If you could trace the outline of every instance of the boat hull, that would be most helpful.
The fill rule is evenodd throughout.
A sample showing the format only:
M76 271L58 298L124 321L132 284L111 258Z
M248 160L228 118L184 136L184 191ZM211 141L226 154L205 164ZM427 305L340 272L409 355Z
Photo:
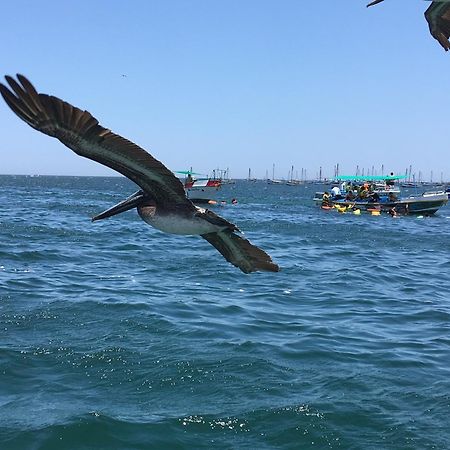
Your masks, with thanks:
M192 183L185 185L185 189L187 197L194 203L207 203L211 201L217 201L218 193L221 188L221 181L209 179L210 180L197 180Z
M381 212L391 212L395 207L395 211L399 214L408 215L408 214L419 215L432 215L448 202L448 195L443 191L442 193L426 193L420 196L417 196L402 198L394 202L386 201L375 202L361 201L349 201L342 199L330 201L330 206L348 207L370 212L377 210ZM314 199L317 205L322 205L322 197L317 195L317 192Z

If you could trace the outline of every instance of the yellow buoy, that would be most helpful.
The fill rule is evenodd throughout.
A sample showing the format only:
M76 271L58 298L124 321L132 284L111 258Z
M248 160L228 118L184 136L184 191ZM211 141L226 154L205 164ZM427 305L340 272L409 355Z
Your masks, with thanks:
M346 207L339 204L334 204L333 206L335 207L338 212L342 212L345 211Z
M353 214L358 215L362 214L361 213L361 210L359 209L357 209L353 211Z

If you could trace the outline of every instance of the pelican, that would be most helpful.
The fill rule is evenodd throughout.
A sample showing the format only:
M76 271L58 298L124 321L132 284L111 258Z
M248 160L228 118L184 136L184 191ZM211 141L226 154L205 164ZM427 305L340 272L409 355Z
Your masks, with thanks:
M431 4L425 12L425 17L428 23L431 35L435 38L444 49L447 52L450 48L450 0L435 0ZM385 0L374 0L366 6L369 7L380 3Z
M239 235L240 231L235 225L209 210L197 207L187 198L182 183L170 170L139 146L103 127L88 111L84 111L56 97L37 92L29 80L22 75L17 74L17 80L9 76L5 76L8 87L0 82L0 93L12 111L33 128L43 133L56 138L77 154L100 163L113 169L127 177L139 186L139 190L123 201L92 218L93 221L104 219L136 207L139 215L146 223L164 232L182 235L199 235L217 249L225 259L245 273L260 271L279 272L279 266L273 262L268 254Z

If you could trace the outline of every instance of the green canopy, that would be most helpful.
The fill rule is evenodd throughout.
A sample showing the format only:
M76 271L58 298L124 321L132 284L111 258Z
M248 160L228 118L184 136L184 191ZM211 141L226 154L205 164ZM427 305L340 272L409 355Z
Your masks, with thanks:
M187 175L201 175L203 174L193 172L189 170L187 171L175 171L175 173Z
M398 180L406 178L406 175L384 175L376 176L372 175L372 176L368 175L364 176L342 175L340 175L336 177L336 181L377 181L394 180Z

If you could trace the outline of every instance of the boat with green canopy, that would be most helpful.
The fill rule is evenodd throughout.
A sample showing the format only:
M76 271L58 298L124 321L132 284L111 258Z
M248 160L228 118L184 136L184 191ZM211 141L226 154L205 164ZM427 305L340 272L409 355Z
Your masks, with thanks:
M391 175L358 176L342 175L335 179L329 192L316 192L314 198L315 203L325 209L335 208L342 212L348 210L358 210L370 212L387 212L393 215L406 215L410 214L423 215L432 215L449 201L446 192L425 192L420 195L408 196L402 196L398 182L406 177L406 175Z

